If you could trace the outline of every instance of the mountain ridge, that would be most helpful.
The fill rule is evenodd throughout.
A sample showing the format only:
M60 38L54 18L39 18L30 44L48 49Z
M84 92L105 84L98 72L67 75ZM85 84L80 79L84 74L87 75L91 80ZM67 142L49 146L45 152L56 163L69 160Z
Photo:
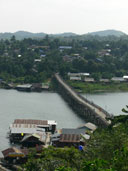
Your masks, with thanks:
M111 29L109 30L103 30L89 33L85 34L86 35L99 36L115 36L119 37L122 36L127 35L127 34L121 31Z
M60 37L64 38L65 37L70 37L85 36L83 37L90 36L98 36L102 37L113 36L119 37L127 35L127 34L121 31L113 30L101 30L103 31L99 31L83 34L78 34L70 32L67 32L55 34L49 34L41 32L37 33L33 33L28 31L19 31L12 33L10 32L0 33L0 39L10 39L13 35L17 38L15 39L21 40L25 38L44 38L47 34L50 37L55 37L53 38L58 37L56 38Z

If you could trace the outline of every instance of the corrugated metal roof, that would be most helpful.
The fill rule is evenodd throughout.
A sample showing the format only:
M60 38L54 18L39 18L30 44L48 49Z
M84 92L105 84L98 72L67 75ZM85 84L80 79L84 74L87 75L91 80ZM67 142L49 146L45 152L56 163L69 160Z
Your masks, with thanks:
M12 124L11 123L10 128L36 128L36 125L34 124Z
M17 119L15 120L14 120L13 124L10 125L10 132L13 134L17 133L17 134L21 133L30 134L41 132L44 132L46 127L50 127L52 125L57 125L56 121L38 120L22 119Z
M85 124L78 127L78 129L84 129L82 128L88 129L93 131L97 129L97 126L94 124L89 122Z
M32 134L37 132L36 128L11 128L10 131L11 129L11 134L22 134L20 133L28 134Z
M27 141L30 137L34 137L38 139L39 141L44 142L45 142L46 138L46 133L35 133L37 134L33 134L25 135L24 138L20 141L22 142Z
M67 128L63 128L62 130L62 134L85 134L85 129L73 129Z
M3 151L2 152L4 157L14 157L11 155L23 155L24 157L24 153L19 149L14 147L10 148L9 148Z
M3 156L6 157L24 157L28 155L29 153L29 149L28 148L20 149L19 149L15 147L11 147L13 148L9 148L2 151ZM43 151L42 150L43 146L41 144L40 146L36 146L35 148L37 152Z
M69 142L73 143L80 142L80 135L72 134L61 134L60 139L59 141L62 142Z
M39 132L44 132L45 130L44 129L37 126L38 125L30 124L11 124L10 127L10 132L13 134L18 133L22 133L31 134Z
M48 125L48 121L46 120L39 120L25 119L15 119L14 122L14 124L29 124L42 125Z

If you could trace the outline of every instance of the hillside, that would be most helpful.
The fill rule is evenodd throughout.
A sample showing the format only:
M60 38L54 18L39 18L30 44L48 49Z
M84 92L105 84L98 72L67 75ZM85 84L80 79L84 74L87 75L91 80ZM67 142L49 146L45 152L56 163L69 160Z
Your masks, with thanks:
M9 33L0 33L0 39L10 39L13 35L17 38L15 39L21 40L25 38L43 38L48 34L42 33L34 33L23 31L17 31L19 32Z
M33 33L25 31L16 31L18 32L10 33L0 33L0 39L10 39L13 35L17 38L15 39L21 40L25 38L35 38L33 39L39 38L43 38L48 34L44 33L40 32L42 33ZM63 37L61 38L66 37L72 37L77 36L77 34L69 32L65 33L55 34L49 34L50 37Z
M70 32L64 32L66 33L54 34L53 34L49 36L60 37L72 37L77 36L77 34Z
M50 37L59 38L69 38L73 37L74 39L74 37L79 39L81 37L88 39L92 39L93 35L95 39L95 36L105 37L110 36L117 36L115 37L125 36L126 34L120 31L112 30L105 30L103 31L99 31L86 34L80 35L70 32L68 32L57 34L48 34L50 36ZM21 40L25 38L32 38L34 39L43 38L47 35L46 33L40 32L42 33L33 33L25 31L16 31L18 32L10 33L11 32L0 33L0 39L10 39L13 35L17 38L15 39Z
M86 35L99 36L114 36L118 37L126 35L124 32L115 30L106 30L102 31L99 31L86 34Z

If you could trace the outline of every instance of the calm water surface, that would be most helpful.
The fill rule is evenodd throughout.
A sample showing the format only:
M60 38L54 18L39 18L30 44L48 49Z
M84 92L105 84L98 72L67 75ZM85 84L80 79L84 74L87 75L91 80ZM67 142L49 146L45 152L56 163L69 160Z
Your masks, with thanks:
M71 128L75 128L84 123L84 121L77 116L68 106L62 98L56 93L45 92L39 93L35 93L19 92L15 90L6 90L0 89L0 152L5 149L9 147L9 142L7 138L6 137L8 131L9 126L13 121L15 119L30 119L51 120L56 120L58 124L58 128L62 128L64 127ZM0 155L1 157L1 152Z
M64 100L57 93L45 92L39 93L35 93L19 92L15 90L8 90L0 89L0 156L2 156L1 151L9 147L9 142L7 138L6 137L8 131L9 126L13 121L15 119L30 119L51 120L56 120L58 124L58 128L75 128L84 123L84 121L77 116L68 106ZM105 109L109 112L114 114L115 115L122 114L121 109L127 105L128 105L128 92L121 92L119 93L109 93L87 94L82 94L83 96L97 104Z
M128 92L114 92L112 93L103 93L87 94L82 94L84 97L91 101L100 106L110 113L115 114L113 115L125 114L121 111L123 107L124 109L127 104L128 106Z

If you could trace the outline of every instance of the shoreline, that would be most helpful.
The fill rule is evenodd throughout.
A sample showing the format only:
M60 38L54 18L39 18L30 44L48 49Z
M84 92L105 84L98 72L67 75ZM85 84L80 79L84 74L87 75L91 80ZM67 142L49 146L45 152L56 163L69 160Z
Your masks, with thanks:
M79 82L67 81L67 82L70 86L74 88L74 90L78 92L79 93L97 93L97 92L99 93L102 92L100 93L105 92L128 92L128 83L110 83L106 84L100 83L87 83Z
M70 80L66 81L70 87L71 86L77 93L88 93L90 94L95 93L116 92L128 92L128 83L110 83L106 84L102 83L89 83L77 82L69 81ZM55 90L51 88L44 90L46 89L39 90L41 91L35 90L29 90L31 91L23 90L17 90L16 87L11 87L3 86L4 85L0 86L0 89L10 90L11 89L16 90L22 92L38 92L38 93L47 91L50 92L55 92L57 91L53 91Z

